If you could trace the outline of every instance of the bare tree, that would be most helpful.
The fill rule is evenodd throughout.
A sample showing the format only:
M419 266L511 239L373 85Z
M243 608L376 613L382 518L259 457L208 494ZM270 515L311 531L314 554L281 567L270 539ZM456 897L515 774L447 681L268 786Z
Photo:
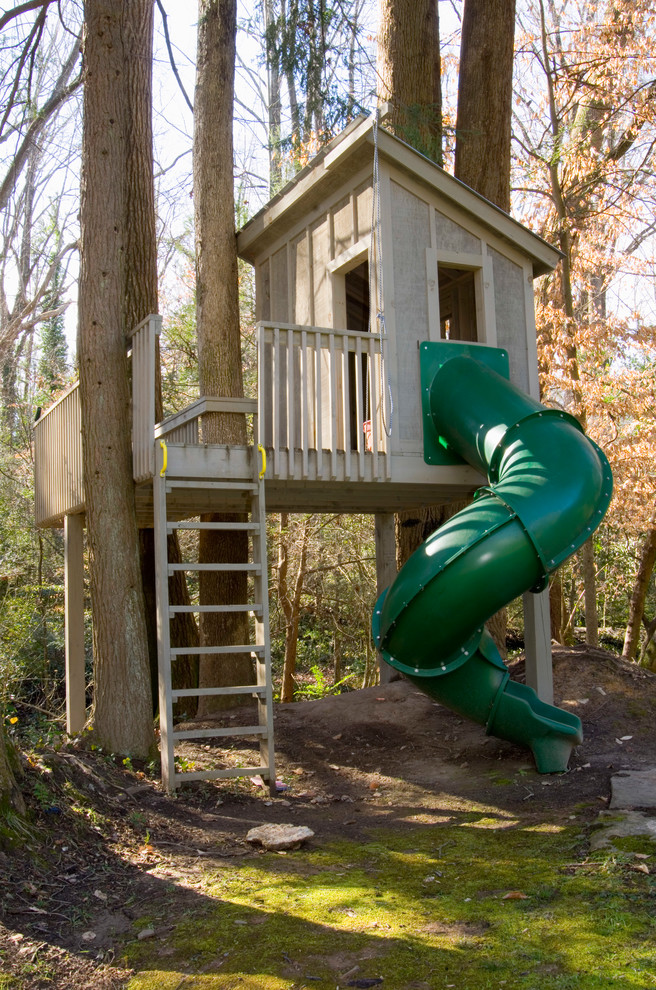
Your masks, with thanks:
M236 0L199 0L197 75L195 96L194 183L198 357L201 395L243 397L237 257L234 212L233 145L232 141L236 30ZM217 656L207 655L200 661L199 686L216 686L253 683L254 677L250 656L237 653ZM201 645L211 645L249 642L246 613L202 613L200 627ZM203 562L239 562L247 560L247 533L201 530L198 557ZM245 573L220 571L200 573L200 603L239 603L247 600ZM246 443L246 424L243 414L210 414L203 419L203 440L210 443ZM209 696L200 700L199 713L225 706L226 698Z
M138 538L132 474L130 401L126 347L125 255L127 240L127 197L126 146L129 136L129 50L126 39L137 32L145 1L116 4L110 0L86 0L85 11L86 24L83 159L81 194L81 255L78 344L91 597L94 620L94 727L101 742L113 751L147 756L153 743L151 695L144 603L139 564Z

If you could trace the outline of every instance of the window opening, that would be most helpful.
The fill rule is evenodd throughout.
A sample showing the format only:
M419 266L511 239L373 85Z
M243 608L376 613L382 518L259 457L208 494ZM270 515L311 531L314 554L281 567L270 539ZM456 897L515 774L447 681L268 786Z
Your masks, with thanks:
M476 314L475 271L438 265L438 274L440 321L440 335L443 340L478 341Z
M358 332L370 332L370 322L369 266L366 260L345 274L346 316L346 329ZM356 361L357 357L355 353L348 353L348 381L350 420L349 427L351 450L357 450L359 441L365 427L364 423L371 420L371 389L369 361L367 354L361 355L361 367L363 390L362 423L358 419Z

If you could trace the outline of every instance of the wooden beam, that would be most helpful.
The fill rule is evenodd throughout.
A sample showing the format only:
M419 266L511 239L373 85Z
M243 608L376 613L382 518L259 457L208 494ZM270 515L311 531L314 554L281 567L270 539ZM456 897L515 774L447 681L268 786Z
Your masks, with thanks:
M524 630L526 665L526 684L534 689L541 700L546 703L553 704L553 682L550 623L549 594L548 589L538 594L528 593L523 595L524 617Z
M397 574L396 559L395 526L393 513L376 513L375 518L375 534L377 597L390 586ZM393 668L385 662L379 653L379 661L380 683L385 685L398 676Z
M66 701L67 733L71 735L79 733L83 730L86 720L85 687L84 608L84 564L83 541L84 515L65 515L64 524L65 587L65 645L66 667Z

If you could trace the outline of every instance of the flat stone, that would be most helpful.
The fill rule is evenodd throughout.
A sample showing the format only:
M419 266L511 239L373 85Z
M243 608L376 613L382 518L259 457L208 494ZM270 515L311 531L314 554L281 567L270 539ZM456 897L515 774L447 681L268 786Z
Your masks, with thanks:
M633 810L623 810L614 812L608 811L600 812L599 819L600 828L591 835L590 846L592 850L612 848L614 839L625 837L646 837L656 843L656 817L650 817L641 812Z
M278 851L297 848L306 840L314 836L314 832L307 827L290 824L266 824L252 829L247 833L246 840L251 843L258 844L269 850Z
M611 799L609 809L620 809L637 808L656 809L656 767L647 770L635 771L623 771L611 777Z

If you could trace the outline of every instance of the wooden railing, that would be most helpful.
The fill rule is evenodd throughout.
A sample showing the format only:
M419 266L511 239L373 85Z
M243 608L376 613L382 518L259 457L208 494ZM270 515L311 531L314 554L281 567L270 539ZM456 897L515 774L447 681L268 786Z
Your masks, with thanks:
M202 416L209 413L233 413L257 416L257 404L256 400L245 398L228 398L202 397L181 411L171 415L155 426L154 433L155 440L164 439L167 443L186 444L198 444L203 442L202 435ZM257 425L255 422L253 431L257 437Z
M158 315L150 315L132 331L130 346L132 377L132 432L133 454L133 474L135 482L142 482L152 477L155 469L154 437L155 419L156 345L156 339L161 330L162 317Z
M371 334L318 328L265 323L259 324L258 349L258 406L253 399L217 399L205 396L160 423L155 422L156 338L161 326L160 316L150 316L133 331L130 338L132 385L133 472L135 481L142 484L153 476L155 468L155 440L191 444L202 444L201 415L217 411L253 414L257 408L254 439L269 449L272 476L281 476L281 452L287 451L286 471L289 478L308 478L310 459L314 459L314 478L354 480L385 475L389 472L388 441L383 425L380 380L379 340ZM34 429L35 452L36 522L42 526L84 509L79 387L75 385L41 416Z
M61 519L64 515L83 511L85 503L82 456L80 394L78 382L50 407L34 425L35 485L35 520L38 526ZM156 337L161 327L161 316L151 315L135 328L130 336L128 353L131 357L132 389L133 471L135 481L142 482L153 476L154 468L155 383Z
M67 513L83 511L85 500L82 466L81 424L79 388L77 383L57 400L36 422L34 430L35 486L35 520L38 525L45 525L61 518Z
M387 453L387 436L383 427L380 379L380 352L378 338L368 333L293 325L260 323L258 340L258 389L260 442L272 452L272 471L277 475L281 450L300 457L300 477L308 477L311 452L329 452L328 468L324 456L315 456L317 476L336 478L338 457L343 460L344 478L364 478L366 458L371 457L374 477L379 473L379 458ZM292 472L292 457L288 458L288 472Z

